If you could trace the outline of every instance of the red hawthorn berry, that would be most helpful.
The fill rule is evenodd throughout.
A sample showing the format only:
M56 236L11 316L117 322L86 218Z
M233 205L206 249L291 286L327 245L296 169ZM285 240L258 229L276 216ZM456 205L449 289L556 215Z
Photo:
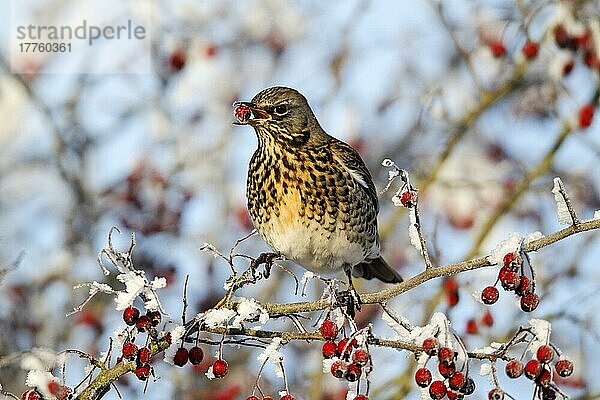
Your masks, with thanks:
M531 360L526 363L526 364L524 368L524 373L527 378L531 380L535 380L541 373L542 369L542 367L541 363L537 360Z
M130 326L134 325L137 321L140 315L140 311L136 307L130 306L124 310L123 315L123 319L126 324Z
M530 293L534 291L532 280L526 276L522 275L519 279L519 284L515 290L515 293L520 296L524 296L525 294Z
M344 361L340 360L336 360L331 366L331 374L335 377L339 379L343 378L345 375L348 368L347 364Z
M138 319L135 324L138 331L139 332L144 332L148 331L151 327L152 323L150 319L147 315L143 315L138 318Z
M515 359L511 359L507 364L505 367L505 372L508 377L512 379L515 379L520 377L523 373L523 365L519 360Z
M465 375L461 372L456 372L451 378L450 376L448 383L450 388L454 390L459 390L465 383L466 379Z
M557 361L555 365L555 369L558 375L564 378L569 376L572 374L573 370L573 364L570 360L564 359L562 359Z
M169 56L168 63L172 70L175 71L179 71L184 68L185 65L187 60L187 55L185 51L181 49L175 49Z
M443 286L445 291L448 292L453 292L458 291L459 287L459 285L458 281L454 278L451 277L444 280Z
M497 301L499 297L499 293L498 289L494 286L486 286L488 287L484 288L481 294L481 298L484 304L489 305L493 304Z
M139 380L145 381L149 378L151 370L150 364L146 363L140 365L138 365L135 370L135 374Z
M499 58L503 57L506 53L506 49L501 40L495 39L497 40L492 40L488 45L492 53L492 54L495 58Z
M563 76L565 76L569 75L572 71L575 65L575 61L572 59L571 59L564 64L563 69Z
M272 397L268 396L264 397L263 396L263 400L274 400Z
M476 320L472 318L468 320L466 324L466 333L471 335L479 333L478 332L478 325Z
M579 49L586 50L590 49L593 43L592 34L590 30L586 30L584 33L578 36L573 37L573 41L575 46Z
M592 124L594 113L594 105L592 104L587 104L580 108L580 109L578 113L578 120L579 128L582 129L587 128Z
M246 123L251 117L252 113L249 107L244 105L239 105L234 109L234 114L239 123ZM251 222L248 215L246 207L242 208L240 206L237 218L241 221L243 226L251 226Z
M181 348L178 348L174 356L174 365L181 367L182 367L187 364L189 355L189 353L187 349L183 347L179 347Z
M508 267L512 264L515 263L516 265L517 257L518 257L516 253L515 252L512 252L505 254L503 258L503 266Z
M369 354L366 348L360 348L355 350L352 354L352 362L357 365L362 366L366 365L368 362L369 358Z
M165 336L166 343L167 342L170 346L172 343L172 337L171 332L168 332Z
M336 324L332 321L327 319L328 320L324 320L319 329L320 332L322 336L326 339L331 340L336 338L338 334L338 328Z
M435 400L438 400L443 398L447 394L447 390L446 386L443 381L438 380L433 382L432 382L430 386L429 387L429 393L431 398Z
M122 347L122 354L125 359L131 360L135 360L137 356L138 350L138 348L134 343L130 342L125 342Z
M158 326L161 320L161 315L159 311L148 311L146 315L149 317L152 326Z
M533 293L528 293L524 295L523 295L520 300L521 309L526 312L530 312L536 309L539 304L539 297L537 294Z
M438 347L438 341L437 339L433 337L429 337L424 340L422 345L424 352L430 356L432 356L436 354Z
M56 399L61 400L66 400L70 393L71 389L65 386L54 380L52 380L48 382L47 386L48 390Z
M228 371L228 364L225 360L221 359L216 359L212 365L212 369L214 376L218 378L222 378L227 375Z
M573 40L569 35L563 25L557 25L554 29L554 31L553 31L556 44L561 48L572 48L574 47Z
M337 355L337 346L335 342L331 341L328 341L323 344L322 350L322 354L324 358L331 358Z
M348 382L354 382L358 380L361 375L362 371L361 367L353 363L348 365L346 372L344 376Z
M348 357L349 356L351 352L353 347L357 347L358 343L356 339L352 339L350 342L348 338L345 338L339 341L337 348L337 353L342 356Z
M448 366L452 364L455 356L455 354L453 350L447 347L443 347L439 349L438 354L438 358L440 362Z
M446 394L449 400L462 400L464 399L464 395L463 394L451 391L447 391L447 393Z
M430 371L426 368L423 367L418 369L415 374L415 381L417 385L423 388L429 386L432 380L432 375Z
M204 54L209 58L213 57L217 54L218 50L217 46L212 44L210 44L204 48Z
M359 395L355 396L353 400L369 400L367 396L365 395Z
M146 347L143 347L139 349L137 357L137 360L139 364L146 364L150 362L151 357L151 353L150 349Z
M494 320L493 316L489 310L485 312L481 318L481 323L485 326L491 327L493 325L494 321Z
M456 371L456 367L454 362L450 363L449 365L445 365L445 364L440 362L439 364L438 362L438 370L440 373L444 378L448 378L452 377L455 373Z
M411 208L415 206L417 198L417 195L415 191L409 190L404 192L403 192L401 196L401 203L403 206L407 208Z
M594 68L598 68L600 65L600 60L596 54L593 51L589 50L584 53L583 58L584 64L588 67L593 69Z
M496 387L488 392L488 400L503 400L504 398L504 393L500 388Z
M22 394L21 399L22 400L42 400L42 396L34 389L29 389Z
M547 386L550 384L551 380L551 375L550 371L546 369L542 369L540 374L535 380L537 384L543 386Z
M551 346L547 345L541 345L537 350L536 354L536 358L542 363L548 363L552 361L554 357L554 351Z
M283 396L279 399L282 400L294 400L296 399L292 396L293 395L287 394Z
M507 291L512 291L516 289L520 282L519 275L515 272L506 267L502 267L499 272L498 277L503 288Z
M453 307L457 305L458 303L460 298L459 297L458 291L454 292L446 293L446 302L449 307Z
M548 386L544 387L542 387L542 400L555 400L556 398L556 392L552 387Z
M532 59L536 57L538 53L539 49L539 44L528 39L525 43L522 49L522 52L524 56L528 59Z
M260 400L257 396L251 395L247 397L246 400Z
M463 394L468 396L475 392L475 384L472 378L471 377L467 377L465 383L461 389L458 391Z
M204 357L203 349L197 346L195 346L190 349L188 354L188 358L191 364L196 365L200 364Z

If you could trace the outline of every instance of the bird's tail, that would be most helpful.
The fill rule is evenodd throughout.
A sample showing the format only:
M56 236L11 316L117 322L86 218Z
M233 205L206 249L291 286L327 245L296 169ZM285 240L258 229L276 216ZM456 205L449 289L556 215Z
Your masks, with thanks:
M369 280L373 278L376 278L386 283L400 283L404 281L400 274L390 267L384 259L380 256L379 258L366 260L353 268L353 275L357 277L361 277Z

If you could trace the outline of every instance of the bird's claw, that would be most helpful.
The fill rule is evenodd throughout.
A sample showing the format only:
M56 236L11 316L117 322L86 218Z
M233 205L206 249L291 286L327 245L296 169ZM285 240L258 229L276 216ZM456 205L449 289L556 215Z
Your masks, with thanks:
M274 260L280 256L276 253L261 253L257 258L252 261L250 266L252 270L253 277L255 277L255 272L261 264L264 264L264 270L263 275L266 280L270 275L271 270Z

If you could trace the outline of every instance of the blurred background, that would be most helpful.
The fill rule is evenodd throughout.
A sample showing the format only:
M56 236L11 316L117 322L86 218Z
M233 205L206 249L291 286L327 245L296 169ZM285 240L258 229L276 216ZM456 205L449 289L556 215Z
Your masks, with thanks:
M189 316L213 306L224 293L223 284L230 272L229 265L199 250L205 241L224 252L252 229L245 206L245 176L248 162L257 144L252 128L233 126L232 101L251 99L259 90L272 85L293 86L305 95L326 132L353 145L364 158L380 190L387 184L388 170L380 165L386 157L411 173L412 183L420 189L421 218L435 264L444 264L487 253L512 232L548 234L559 229L551 180L560 175L581 219L589 219L600 206L600 123L586 120L597 98L600 45L599 5L596 1L460 0L381 1L377 0L320 1L234 0L125 1L105 0L99 8L107 20L133 20L145 25L151 35L150 73L126 73L137 56L129 50L105 52L101 41L80 61L90 74L44 73L63 64L59 53L21 55L23 74L10 74L11 32L2 29L0 77L0 385L15 393L22 393L29 355L75 347L96 356L108 348L108 339L122 322L110 296L97 296L80 314L64 316L87 296L87 289L73 290L77 283L105 279L96 261L112 225L123 232L112 239L125 250L132 231L136 236L135 262L149 277L166 276L169 283L161 298L173 321L180 322L183 281L189 273ZM600 384L595 378L600 335L598 308L600 237L594 231L570 238L532 256L542 303L533 316L553 321L552 341L575 361L576 372L560 386L579 399L599 398ZM426 323L434 310L445 311L470 349L506 339L532 316L520 311L516 299L504 292L495 306L487 308L470 295L495 281L495 269L465 273L450 281L436 280L405 293L389 305L416 325ZM180 369L157 361L154 366L159 379L146 394L133 375L117 384L123 398L234 399L248 396L260 365L252 348L224 349L232 371L227 379L209 382L203 375L209 364ZM291 392L301 399L344 399L346 386L321 372L320 344L293 343L284 349ZM393 206L390 192L381 195L380 227L384 256L407 278L423 270L422 260L407 239L408 215ZM374 351L371 399L418 398L411 354L386 349ZM236 293L265 302L291 302L320 297L323 289L317 282L309 284L306 298L294 293L294 279L278 269L270 279ZM21 2L46 24L79 16L76 0ZM380 318L378 308L365 307L358 317L360 324L374 323L377 334L393 336ZM501 383L518 398L531 398L532 386L523 380L502 379ZM84 363L72 359L67 366L67 383L73 385L83 378ZM268 249L257 236L243 243L239 250L254 256ZM281 389L281 381L268 369L260 386L274 395ZM483 399L491 386L489 377L477 377L476 399ZM114 74L93 73L93 65L111 63ZM361 282L359 291L374 291L382 288L375 282ZM10 26L10 8L0 10L2 25ZM522 52L528 39L540 48ZM114 389L105 398L119 398ZM289 266L300 277L303 270Z

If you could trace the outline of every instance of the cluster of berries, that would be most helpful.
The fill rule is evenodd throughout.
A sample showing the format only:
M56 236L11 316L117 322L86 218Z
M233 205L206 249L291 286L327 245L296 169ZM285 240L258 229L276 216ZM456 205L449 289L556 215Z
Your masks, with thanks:
M135 374L139 380L144 381L148 379L151 373L150 361L152 357L151 349L146 346L140 348L134 343L135 335L133 335L122 345L122 358L131 361L136 361L136 365ZM140 315L140 310L132 306L128 306L123 313L123 319L126 324L130 326L135 326L138 333L147 333L152 337L157 338L157 333L156 328L161 321L161 315L159 311L149 311L144 315Z
M338 379L344 379L350 382L355 382L359 380L365 367L370 363L370 355L366 347L359 347L357 339L342 338L339 342L335 342L339 332L337 326L332 320L324 320L319 329L322 336L327 340L323 345L322 350L322 354L325 359L336 359L331 365L331 374ZM368 400L367 395L356 395L353 400Z
M535 292L535 283L533 279L525 275L525 268L522 257L514 252L506 254L503 258L503 266L500 270L495 285L491 286L484 288L481 294L481 298L484 304L490 305L495 303L499 297L499 292L496 285L499 281L503 290L513 292L520 297L520 305L522 310L526 312L530 312L536 309L539 303L539 297Z
M430 370L425 366L417 370L415 374L415 381L419 387L428 388L430 397L435 400L443 399L446 395L450 400L459 400L471 394L475 391L475 384L472 378L468 376L462 370L457 372L456 364L457 353L449 347L439 347L439 341L434 337L429 337L423 341L422 347L424 352L430 357L427 361L437 357L437 365L439 373L445 379L433 381L432 374Z
M465 330L467 334L473 335L479 333L479 328L483 326L484 327L490 327L494 324L494 319L492 315L489 310L485 310L487 311L478 319L474 318L470 318L466 323L466 328Z
M555 350L549 345L541 345L536 352L536 357L528 361L524 364L521 360L513 359L509 360L505 367L505 372L508 377L514 379L521 377L523 375L527 378L535 382L543 400L554 400L557 395L557 389L551 385L552 377L551 364L555 357ZM571 375L573 371L573 364L570 360L564 359L560 359L554 363L555 372L561 377L567 377ZM504 398L504 394L498 387L489 392L489 399L496 399L500 400Z
M575 64L575 59L579 53L582 63L593 71L600 72L600 60L599 56L596 52L597 47L590 27L586 27L577 32L569 32L567 28L561 24L554 26L553 32L554 40L557 46L562 49L568 50L572 55L571 59L565 64L564 71L565 75L571 72ZM580 107L578 114L578 127L582 129L587 128L592 124L595 108L594 104L590 103Z
M61 384L54 380L52 380L47 383L47 390L52 396L58 400L66 400L70 397L71 393L71 389ZM21 400L43 400L44 398L40 391L36 388L25 391L22 395Z
M280 400L295 400L295 399L292 395L288 394L284 394L284 395L280 397ZM261 400L260 398L254 395L253 395L246 397L246 400ZM262 400L274 400L272 397L268 396L264 397L262 397Z

